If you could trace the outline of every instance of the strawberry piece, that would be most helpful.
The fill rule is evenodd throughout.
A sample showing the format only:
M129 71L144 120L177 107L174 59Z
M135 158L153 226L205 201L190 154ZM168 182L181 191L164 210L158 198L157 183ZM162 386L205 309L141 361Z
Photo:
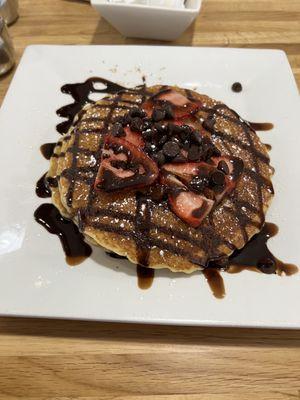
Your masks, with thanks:
M159 173L158 168L154 161L149 157L142 150L126 140L122 138L118 138L111 136L107 136L104 146L100 165L94 185L95 189L102 189L108 192L126 189L135 189L151 185L157 178Z
M228 167L229 173L233 180L237 181L240 177L242 174L244 168L244 164L242 160L240 158L236 157L220 156L222 157L212 157L212 161L216 167L217 166L218 166L221 161L224 161Z
M152 113L154 106L153 101L150 99L146 101L142 104L141 108L142 106L142 108L145 112L146 113L148 118L151 118Z
M204 219L210 212L215 202L201 195L196 194L190 191L180 191L179 193L171 194L169 196L169 204L173 212L181 219L189 225L195 228L199 227Z
M202 104L198 101L191 101L186 97L180 93L172 89L170 89L157 94L152 97L148 100L142 104L142 107L147 114L148 117L151 117L153 109L156 105L162 105L162 103L169 103L173 106L173 110L175 115L175 119L184 119L190 117L198 111Z
M213 164L209 164L204 162L172 163L165 164L162 169L166 173L174 176L177 181L183 182L186 187L186 190L190 190L193 192L199 193L199 191L204 194L206 198L213 199L218 204L223 198L234 190L243 170L243 164L242 160L236 157L225 157L214 157L211 159ZM209 178L216 170L222 160L227 166L224 176L224 184L217 187L209 185ZM200 182L194 180L200 176ZM207 183L203 184L203 179L207 179Z
M211 171L215 169L215 167L211 165L204 162L187 162L185 163L170 163L163 165L162 169L170 173L179 177L184 181L188 183L192 180L193 177L199 175L200 172L205 172L208 176Z
M170 190L177 189L182 189L186 190L187 189L185 185L176 177L173 175L166 172L162 171L160 175L160 179L159 179L161 184L170 188L172 189Z
M216 194L216 202L220 202L224 196L230 194L235 188L240 177L241 177L244 167L244 163L240 158L236 157L229 157L224 156L220 157L212 157L212 161L216 167L217 167L222 160L226 163L228 169L228 173L225 177L225 186L224 191Z
M174 175L165 171L163 171L160 176L160 183L168 187L169 194L168 197L169 205L172 211L181 219L189 225L196 228L201 224L203 220L209 213L214 205L214 201L207 198L205 196L194 193L187 188L182 181L181 181Z
M133 131L129 126L125 126L127 127L124 127L125 135L124 139L129 142L138 147L144 147L144 143L145 144L143 139L141 133Z
M185 119L190 117L196 113L199 109L200 108L200 104L195 102L190 102L183 106L178 106L174 107L175 118L178 119Z
M163 91L155 97L155 99L160 100L167 101L171 103L176 106L183 106L190 102L190 101L187 97L176 91L172 89L164 91Z

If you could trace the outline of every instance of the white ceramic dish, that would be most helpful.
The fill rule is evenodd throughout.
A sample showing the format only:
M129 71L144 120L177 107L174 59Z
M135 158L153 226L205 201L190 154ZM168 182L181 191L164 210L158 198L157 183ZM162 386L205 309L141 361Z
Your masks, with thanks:
M39 145L53 141L59 138L54 126L60 121L54 110L70 102L70 97L61 93L60 88L64 83L81 82L91 76L100 76L130 86L140 84L145 74L148 84L165 83L196 89L228 104L248 120L274 122L274 131L261 134L262 139L272 145L271 160L275 168L274 184L276 195L266 219L279 225L280 233L268 243L276 256L286 261L300 265L299 240L300 212L296 183L299 182L300 166L298 159L300 140L298 129L299 99L297 88L285 54L281 51L263 50L169 47L85 46L32 46L26 50L0 110L1 147L0 152L1 187L0 206L0 315L32 316L175 324L300 328L300 273L288 278L246 272L236 275L223 274L227 295L222 301L214 298L203 276L199 272L189 276L172 274L166 271L158 271L151 289L144 291L138 288L135 267L129 263L109 258L102 250L96 248L92 257L79 266L71 268L65 263L62 249L57 237L49 234L33 220L33 211L43 201L34 194L35 182L49 166L39 153ZM230 90L231 84L237 80L243 84L244 90L238 94ZM177 62L179 58L187 61L186 68Z
M106 0L91 0L91 5L123 35L129 37L135 37L156 39L163 40L174 40L181 35L199 14L202 0L187 0L185 9L169 8L130 4L125 4L110 3Z

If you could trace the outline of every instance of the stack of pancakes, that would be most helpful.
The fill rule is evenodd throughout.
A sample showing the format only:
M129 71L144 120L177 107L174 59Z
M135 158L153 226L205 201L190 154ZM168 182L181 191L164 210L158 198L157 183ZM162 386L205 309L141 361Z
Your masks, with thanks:
M273 170L269 163L269 158L266 146L261 142L254 130L233 111L223 104L193 91L176 87L154 86L132 90L124 90L84 107L75 118L72 126L59 140L50 161L50 166L47 176L51 189L53 202L63 216L73 220L84 234L88 241L128 258L132 263L139 263L140 247L147 249L147 265L152 268L168 268L173 271L189 273L207 266L211 263L225 259L236 249L240 249L249 241L251 237L260 231L264 223L264 217L273 195L271 180ZM140 206L137 190L110 192L95 189L95 181L99 168L104 140L114 123L134 107L139 106L156 93L170 88L193 101L197 101L201 106L194 116L222 155L241 158L244 164L244 170L233 192L214 207L210 213L197 228L188 225L173 212L165 201L157 202L144 198L149 207L149 219L146 230L142 228L137 218Z

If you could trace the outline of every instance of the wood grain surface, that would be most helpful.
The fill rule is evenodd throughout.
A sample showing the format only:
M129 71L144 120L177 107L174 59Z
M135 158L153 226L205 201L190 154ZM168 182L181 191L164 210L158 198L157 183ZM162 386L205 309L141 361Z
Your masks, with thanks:
M129 400L246 400L250 399L261 400L300 399L300 331L293 331L150 326L73 321L0 318L0 399L59 400L77 399L82 400L110 399ZM300 86L300 0L204 0L201 14L192 27L175 42L169 45L225 46L284 49L287 53L297 81ZM156 43L151 41L124 38L94 11L87 3L74 0L20 0L20 18L9 30L14 42L18 61L27 44L101 44ZM0 79L0 103L5 93L13 72Z

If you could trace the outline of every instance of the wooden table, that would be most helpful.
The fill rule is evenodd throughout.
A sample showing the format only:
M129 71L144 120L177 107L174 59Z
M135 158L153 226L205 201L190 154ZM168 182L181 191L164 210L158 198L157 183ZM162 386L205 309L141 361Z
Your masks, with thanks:
M0 323L0 399L53 400L79 399L84 400L106 399L147 400L153 399L162 400L254 400L300 399L300 331L290 331L150 326L68 321L1 318ZM298 83L300 85L300 0L204 0L201 14L193 26L172 45L228 46L284 49L287 53ZM127 39L121 36L86 3L74 0L20 0L20 20L9 29L15 45L18 60L27 44L100 44L153 43L145 40ZM4 96L12 76L10 74L0 80L0 100Z

